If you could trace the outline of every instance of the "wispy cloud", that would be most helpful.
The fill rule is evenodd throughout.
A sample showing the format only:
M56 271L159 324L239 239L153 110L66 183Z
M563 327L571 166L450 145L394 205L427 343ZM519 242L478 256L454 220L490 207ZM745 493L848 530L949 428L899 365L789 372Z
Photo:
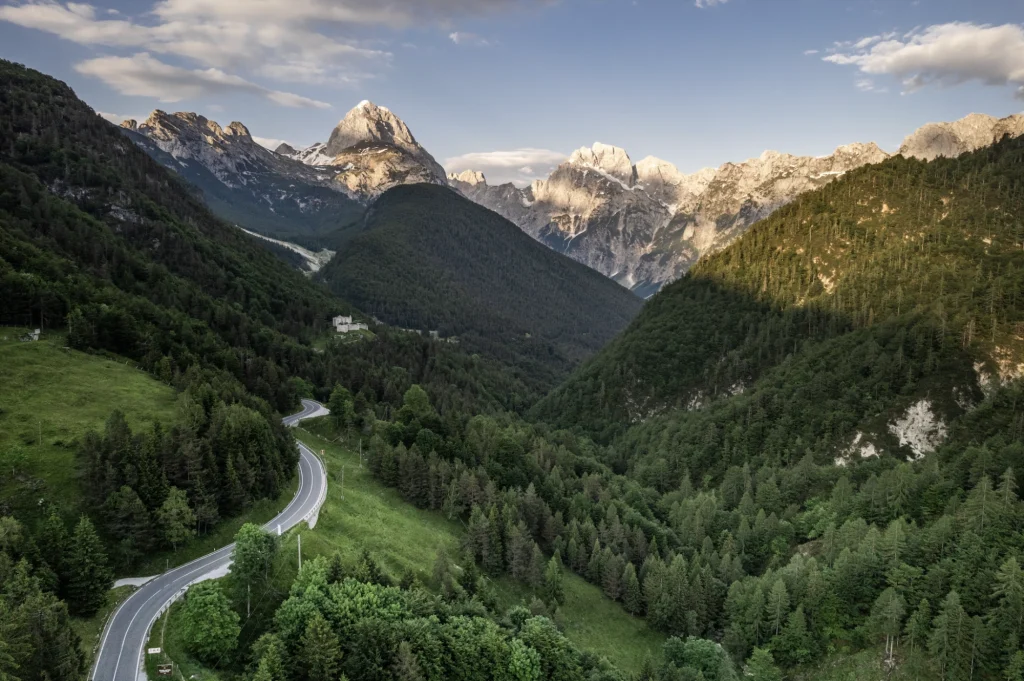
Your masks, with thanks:
M712 7L719 5L724 4L729 0L695 0L695 6L702 9Z
M0 6L0 19L25 28L43 31L75 43L109 49L100 59L139 59L130 55L135 51L160 56L167 68L201 67L188 77L157 68L157 58L145 64L176 84L172 98L206 90L203 84L220 80L235 89L260 89L253 81L265 79L294 84L338 85L357 84L391 67L392 53L364 43L355 36L365 35L365 27L401 28L426 25L448 32L456 20L552 3L556 0L386 0L226 0L154 0L147 6L140 2L120 12L82 2L54 0L10 0ZM81 72L118 70L119 91L141 92L148 89L124 75L127 62L97 62L90 60L81 64ZM264 87L266 99L288 106L308 106L314 100ZM484 40L467 33L456 33L458 44L488 44Z
M449 38L454 44L462 46L483 47L490 46L491 42L484 38L476 34L467 32L453 32L449 34Z
M164 102L173 102L207 96L235 92L256 95L282 106L297 108L330 108L330 104L292 93L269 89L218 69L191 70L169 65L154 58L147 53L139 53L129 57L102 57L84 61L74 66L79 73L98 78L122 94L151 97Z
M510 150L468 153L446 159L443 164L447 171L456 173L467 170L483 171L488 180L489 184L496 185L510 182L519 186L524 186L536 179L547 177L556 166L566 160L567 155L553 150L533 148L522 148Z
M1018 98L1024 99L1024 27L1014 24L996 26L957 22L916 29L903 35L890 34L869 37L850 43L839 43L824 60L833 64L855 66L862 73L869 76L892 76L901 79L904 92L909 93L930 85L950 87L970 82L977 82L992 86L1014 86Z
M803 52L804 56L810 56L815 55L819 53L819 50L813 49L809 49L811 50L806 50Z

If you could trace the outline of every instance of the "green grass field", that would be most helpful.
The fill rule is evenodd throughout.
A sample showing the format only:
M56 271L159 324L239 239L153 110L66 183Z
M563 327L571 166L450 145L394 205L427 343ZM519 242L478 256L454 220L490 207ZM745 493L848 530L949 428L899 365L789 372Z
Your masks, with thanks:
M47 501L57 501L72 515L78 511L80 465L76 460L76 442L89 430L101 430L113 409L123 410L132 429L149 428L154 420L168 425L174 420L176 399L173 389L129 364L66 349L62 334L45 334L42 341L22 343L17 340L25 330L2 326L0 330L0 496L15 510L25 512L44 507Z

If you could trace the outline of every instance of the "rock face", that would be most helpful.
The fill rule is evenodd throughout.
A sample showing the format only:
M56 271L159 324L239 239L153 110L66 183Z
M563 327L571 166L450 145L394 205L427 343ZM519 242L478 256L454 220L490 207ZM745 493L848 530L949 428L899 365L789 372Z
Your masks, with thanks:
M327 143L317 143L294 154L293 158L307 165L329 167L335 173L335 180L345 191L367 198L374 198L388 189L401 184L428 183L447 185L444 170L428 152L418 143L405 123L388 109L364 100L349 112L333 131Z
M478 172L449 176L450 183L470 198L508 218L537 239L612 278L643 296L653 294L663 285L681 276L698 258L728 244L754 222L804 192L820 186L854 168L889 157L874 144L840 147L834 154L822 158L798 157L768 151L759 158L685 175L667 161L649 157L634 165L624 149L596 143L591 149L579 149L549 177L521 190L512 185L488 186Z
M993 144L1006 135L1013 137L1024 135L1024 115L1013 115L1002 119L980 114L972 114L962 119L951 123L931 123L924 126L906 138L899 151L901 155L928 160L932 160L939 157L954 157Z
M449 176L449 182L466 196L508 218L540 241L611 277L645 297L687 271L700 257L725 247L757 221L803 193L820 187L858 167L883 161L890 156L874 143L844 145L825 157L799 157L768 150L759 157L685 175L668 162L650 156L633 165L626 151L601 143L577 151L547 178L521 190L513 185L489 186L481 174L471 171ZM927 160L943 156L954 156L989 145L1006 135L1024 135L1024 116L1017 115L1002 119L973 114L957 122L926 125L908 137L898 153Z

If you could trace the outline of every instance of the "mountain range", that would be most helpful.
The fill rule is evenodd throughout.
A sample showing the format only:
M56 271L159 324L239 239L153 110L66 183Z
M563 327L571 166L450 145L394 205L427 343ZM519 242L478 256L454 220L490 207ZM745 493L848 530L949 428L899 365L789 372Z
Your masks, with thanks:
M522 189L510 184L490 186L482 173L471 171L449 175L449 181L464 194L511 220L539 240L610 277L645 297L684 274L700 257L725 247L756 222L805 192L816 189L861 166L880 162L891 156L873 143L840 146L831 156L803 157L766 150L760 157L684 175L670 162L649 156L634 165L625 150L599 143L576 151L547 178ZM1000 119L975 114L956 123L928 124L908 137L897 153L928 160L941 156L954 156L988 145L1005 135L1024 135L1024 115Z
M257 231L319 250L324 236L357 220L369 203L393 186L421 183L448 185L517 225L534 239L606 275L645 298L683 274L702 257L726 247L753 224L802 194L821 187L859 167L884 161L891 155L872 142L839 146L830 156L812 157L766 151L759 157L685 174L669 162L651 156L635 163L624 149L600 143L578 149L548 177L523 188L511 184L489 185L483 173L470 170L445 176L443 169L416 140L408 126L389 109L365 101L352 108L325 141L298 150L284 143L271 152L255 142L241 122L222 127L196 114L154 112L145 123L124 122L125 131L156 158L201 188L213 210L223 217ZM907 137L896 153L925 160L958 155L993 143L1005 135L1024 135L1024 115L999 119L974 113L958 122L927 124Z
M131 119L121 124L124 133L157 160L199 188L210 207L223 218L265 235L300 241L328 232L359 218L370 201L395 185L421 182L446 184L443 168L416 141L406 125L387 109L364 101L350 111L331 133L327 143L318 143L298 152L285 144L272 151L255 142L244 124L235 121L225 127L191 112L166 113L157 109L143 124Z

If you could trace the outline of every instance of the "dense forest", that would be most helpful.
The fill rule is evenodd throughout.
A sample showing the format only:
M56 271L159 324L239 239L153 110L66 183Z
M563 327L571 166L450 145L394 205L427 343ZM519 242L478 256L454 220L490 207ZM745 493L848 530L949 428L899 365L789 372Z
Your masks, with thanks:
M391 325L437 332L445 338L454 336L468 351L485 354L548 382L560 377L572 365L602 346L627 324L640 308L641 301L603 276L540 245L508 221L447 189L432 185L399 186L383 194L368 212L363 230L346 242L320 276L335 293Z

